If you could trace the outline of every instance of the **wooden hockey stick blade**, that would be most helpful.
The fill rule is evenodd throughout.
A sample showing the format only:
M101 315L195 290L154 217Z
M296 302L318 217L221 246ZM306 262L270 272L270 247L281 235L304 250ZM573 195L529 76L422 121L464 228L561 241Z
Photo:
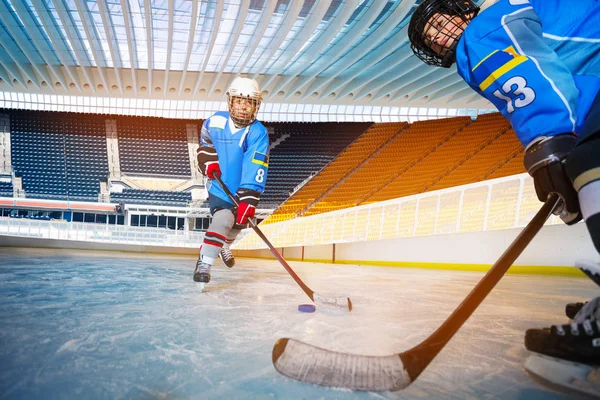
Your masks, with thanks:
M417 379L434 358L444 347L491 291L517 258L539 231L559 203L559 196L552 195L499 259L457 308L436 331L418 345L402 353L386 356L365 356L336 352L314 346L297 340L285 338L276 341L272 353L272 361L276 370L281 374L296 380L319 385L369 391L393 391L405 388Z
M313 300L316 304L328 307L332 307L349 311L352 311L353 306L351 301L349 297L326 297L313 292Z
M249 221L250 226L269 248L271 252L280 263L301 288L309 298L315 302L315 303L348 311L352 311L352 303L349 297L330 297L320 296L307 286L289 265L283 257L275 248L264 234L252 220ZM236 207L239 205L235 197L221 179L220 176L216 175L215 179L221 186L227 195Z
M398 354L383 356L370 356L358 355L336 352L314 346L294 339L282 338L275 343L272 353L272 359L275 369L283 375L296 380L323 386L337 387L355 390L372 391L393 391L405 388L411 383L411 378Z

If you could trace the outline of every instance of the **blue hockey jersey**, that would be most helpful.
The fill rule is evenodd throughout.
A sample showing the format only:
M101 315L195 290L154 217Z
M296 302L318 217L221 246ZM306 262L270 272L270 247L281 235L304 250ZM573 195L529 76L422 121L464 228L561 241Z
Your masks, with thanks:
M520 141L526 145L539 136L549 136L569 132L578 133L591 104L600 88L600 0L501 0L479 14L466 28L457 46L456 57L458 73L473 89L486 98L510 121Z
M200 136L200 142L202 146L210 146L216 149L223 181L233 194L240 188L252 189L262 194L266 183L269 160L269 139L267 129L257 120L245 128L237 129L229 116L229 112L217 112L204 121ZM208 188L209 193L231 203L228 197L219 184L209 181Z

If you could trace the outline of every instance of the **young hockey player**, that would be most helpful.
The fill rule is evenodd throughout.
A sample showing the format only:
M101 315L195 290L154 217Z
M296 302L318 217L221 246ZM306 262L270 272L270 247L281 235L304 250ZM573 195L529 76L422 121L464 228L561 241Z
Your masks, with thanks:
M468 85L495 105L510 122L518 137L525 147L524 165L534 180L537 197L544 202L550 193L557 193L562 201L557 213L566 224L572 225L584 218L596 249L600 251L600 3L596 0L581 0L575 3L565 0L501 0L480 13L479 7L469 0L425 0L416 9L411 19L408 34L414 54L427 64L447 68L456 62L457 71ZM526 348L550 356L582 363L600 363L600 302L597 298L586 305L570 305L566 311L574 320L573 324L528 330L525 339ZM575 264L600 285L600 265L590 261L582 261Z
M258 83L252 79L238 77L232 82L227 94L228 112L217 112L203 122L200 137L200 147L198 151L198 164L203 174L210 179L208 185L209 203L212 221L207 230L193 276L194 281L204 283L210 282L210 269L218 255L229 268L233 267L235 261L229 246L253 216L261 194L265 188L269 158L269 137L266 129L256 118L261 104L262 96ZM219 176L231 192L236 194L239 206L236 208L219 183L214 181L215 174Z

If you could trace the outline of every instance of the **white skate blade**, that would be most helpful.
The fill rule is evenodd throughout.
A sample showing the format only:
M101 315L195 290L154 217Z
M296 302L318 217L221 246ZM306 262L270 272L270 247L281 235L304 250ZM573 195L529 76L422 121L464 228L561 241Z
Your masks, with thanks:
M200 282L196 283L199 290L201 294L204 290L206 283Z
M579 392L594 396L600 398L600 367L586 364L572 362L552 357L537 354L533 354L527 358L524 365L526 369L533 374L553 384Z

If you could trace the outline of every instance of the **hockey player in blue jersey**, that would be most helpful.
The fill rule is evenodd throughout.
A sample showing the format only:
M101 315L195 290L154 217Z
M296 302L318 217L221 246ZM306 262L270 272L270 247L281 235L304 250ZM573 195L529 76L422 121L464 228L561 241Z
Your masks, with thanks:
M227 94L228 112L219 111L204 121L200 136L200 147L198 153L198 165L203 174L209 178L208 189L209 203L212 221L206 232L193 276L194 281L204 284L210 282L210 268L219 255L229 268L233 267L235 260L228 247L254 215L257 204L266 184L269 158L269 137L266 129L256 118L263 98L258 83L252 79L238 77L232 82ZM232 193L236 193L238 207L235 207L219 183L212 181L217 174Z
M545 201L550 193L557 193L563 202L557 213L565 223L570 225L584 219L596 249L600 250L600 0L580 0L576 3L566 0L501 0L481 12L478 6L469 0L425 0L416 8L409 25L408 34L414 54L427 64L449 68L455 63L459 74L471 88L494 104L510 122L519 139L526 148L524 159L525 167L533 178L538 199ZM574 320L573 324L526 331L525 344L529 350L551 356L583 363L600 364L600 297L584 305L569 305L566 312ZM600 285L600 265L591 261L579 261L575 264Z

